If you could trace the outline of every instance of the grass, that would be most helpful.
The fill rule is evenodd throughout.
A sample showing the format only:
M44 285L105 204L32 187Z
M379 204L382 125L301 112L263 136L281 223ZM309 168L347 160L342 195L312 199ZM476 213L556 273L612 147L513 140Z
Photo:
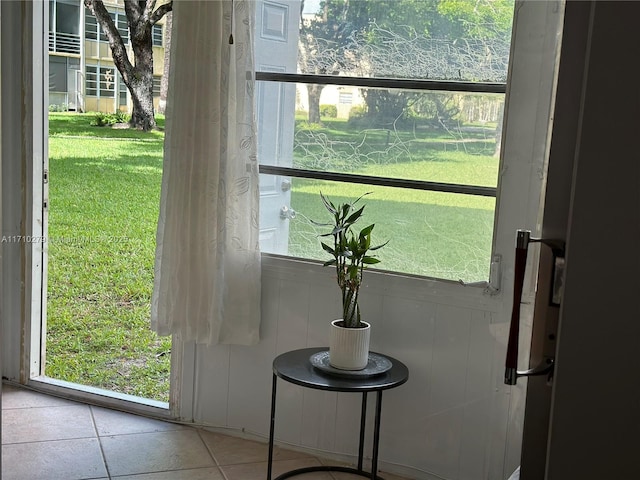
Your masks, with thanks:
M163 136L161 132L141 132L88 126L92 115L50 114L49 166L50 178L47 338L45 374L50 377L162 401L169 399L170 339L157 337L149 328L150 303L153 281L153 269L162 167Z
M157 337L149 327L156 231L162 171L163 131L143 132L90 126L92 114L49 114L50 187L46 376L162 401L169 399L170 339ZM322 230L308 220L323 221L327 215L318 197L319 190L338 202L370 192L363 222L375 223L374 244L389 240L389 245L379 251L381 269L455 280L476 281L488 278L495 200L491 198L300 179L293 179L291 206L299 214L290 221L289 254L297 257L325 259L317 237ZM318 166L332 170L464 184L496 186L498 160L492 156L495 141L491 128L476 127L462 134L435 130L390 132L382 129L358 131L343 120L325 119L323 126L308 127L298 118L293 165Z
M369 191L363 224L376 223L373 238L380 243L389 239L389 245L376 253L382 262L378 267L382 269L457 281L474 282L488 279L495 205L495 198L404 189L340 184L318 181L293 179L291 206L298 214L290 222L289 253L294 256L327 260L326 256L318 247L317 235L324 232L310 221L324 221L326 213L318 199L320 190L338 202L352 200ZM349 122L336 119L325 119L322 126L308 126L302 117L298 117L293 163L297 166L378 176L426 180L437 182L496 187L499 161L493 155L495 147L495 126L464 127L453 131L429 129L392 131L383 129L357 130L349 126Z
M376 223L373 233L373 243L377 244L389 240L389 244L375 254L382 260L376 268L444 279L463 280L469 282L487 280L493 227L493 199L459 195L356 185L346 186L349 194L345 196L345 185L341 188L328 182L297 180L292 190L291 205L298 214L291 222L289 253L295 256L328 260L327 256L320 250L317 235L326 231L313 224L308 220L329 221L327 214L318 200L320 190L336 202L349 201L366 192L372 192L366 199L366 207L360 226Z

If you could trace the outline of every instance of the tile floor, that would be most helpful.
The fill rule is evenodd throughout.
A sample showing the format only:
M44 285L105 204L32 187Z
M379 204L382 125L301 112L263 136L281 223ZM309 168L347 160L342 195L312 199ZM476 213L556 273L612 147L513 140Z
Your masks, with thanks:
M2 480L78 480L82 479L157 480L266 480L268 444L224 435L186 426L169 423L70 401L10 386L2 385ZM310 465L333 464L323 459L277 447L274 451L274 477L285 471ZM364 478L355 475L332 472L317 472L296 477L302 480L342 480ZM385 474L385 480L403 480L396 476Z

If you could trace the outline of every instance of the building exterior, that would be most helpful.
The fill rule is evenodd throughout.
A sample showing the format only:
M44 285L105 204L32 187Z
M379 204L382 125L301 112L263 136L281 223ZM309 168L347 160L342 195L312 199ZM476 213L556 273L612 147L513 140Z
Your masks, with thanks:
M131 111L131 102L130 95L113 61L107 39L95 17L83 4L82 0L49 0L49 109L58 111L99 112ZM154 64L154 107L158 107L160 95L160 86L164 63L164 22L154 25L152 33ZM134 56L129 46L127 21L122 0L107 1L104 2L126 45L132 60Z

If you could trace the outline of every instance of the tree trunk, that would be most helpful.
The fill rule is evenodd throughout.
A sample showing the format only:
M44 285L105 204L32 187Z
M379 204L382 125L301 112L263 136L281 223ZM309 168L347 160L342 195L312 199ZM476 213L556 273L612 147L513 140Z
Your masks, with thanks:
M321 93L325 85L309 84L307 85L308 95L309 111L308 122L311 124L320 124L321 120L320 115L320 101Z
M136 35L132 35L131 44L136 62L133 72L128 82L125 80L132 96L133 108L130 123L131 127L147 131L156 128L156 123L154 114L153 95L153 56L151 30L150 24Z
M154 113L153 98L152 83L150 89L148 83L141 81L132 82L129 88L133 104L133 108L129 124L133 128L140 129L146 131L156 128L156 123Z
M170 60L171 42L172 20L172 11L165 15L165 27L164 60L163 75L161 81L159 106L158 111L163 114L165 113L167 97L169 78Z
M156 127L153 102L153 65L152 26L165 15L172 10L172 1L162 4L153 12L155 1L123 0L128 23L130 40L134 56L134 64L130 61L122 38L102 0L84 0L84 4L96 17L109 41L113 60L131 94L133 102L133 110L130 122L131 127L147 131Z

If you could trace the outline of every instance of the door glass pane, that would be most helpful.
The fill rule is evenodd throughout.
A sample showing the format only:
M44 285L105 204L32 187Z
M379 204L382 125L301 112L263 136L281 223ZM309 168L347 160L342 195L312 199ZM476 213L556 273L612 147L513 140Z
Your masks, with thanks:
M294 83L263 81L258 84L258 156L264 172L272 173L272 166L298 168L298 173L281 169L282 176L263 175L261 187L261 244L263 250L314 259L320 253L314 231L300 227L305 222L308 201L300 203L303 185L317 186L323 182L299 178L339 173L359 176L359 180L387 186L357 186L338 182L330 184L339 197L355 197L357 191L375 191L382 198L375 201L385 215L380 218L396 228L394 244L402 246L380 254L390 256L382 269L454 280L485 281L488 276L503 119L504 94L472 93L474 89L496 91L503 88L507 78L514 0L479 1L351 0L305 1L297 17L286 4L265 1L258 13L256 39L256 65L260 73L311 74L326 78L326 84L296 84L293 107L285 101ZM464 92L419 89L425 82L412 82L410 90L397 81L390 89L335 85L339 77L354 77L458 82L453 90L468 90ZM454 185L452 193L439 193L405 188L414 181ZM425 252L414 247L403 235L421 238L436 237L444 242ZM288 237L286 241L274 241L277 234ZM295 47L295 59L285 47ZM373 83L354 80L353 84ZM288 192L289 200L279 192Z
M483 281L488 279L494 218L495 198L436 192L428 192L407 189L293 178L291 182L291 202L289 212L270 212L280 220L288 223L290 232L287 254L295 257L315 259L326 261L330 258L321 248L319 234L329 232L327 228L319 227L315 222L331 222L318 193L324 193L335 203L355 200L358 196L370 192L363 201L366 205L364 215L360 221L360 229L374 222L373 243L378 244L389 241L388 245L375 253L382 260L375 268L437 278L468 282ZM265 242L260 245L269 254L269 245Z
M67 66L66 57L59 57L51 55L49 57L49 91L54 92L67 92Z
M412 78L421 79L499 82L506 81L514 2L507 0L484 2L446 2L403 0L357 0L346 3L341 1L307 2L300 24L299 68L302 73L317 74L338 74L367 77Z
M296 92L296 109L293 139L293 167L302 169L470 185L496 187L504 94L483 94L388 90L330 85L298 84ZM276 165L284 153L282 143L278 143L280 149L266 147L277 140L276 125L281 129L289 120L282 114L282 123L274 122L274 116L264 117L259 106L260 163L264 165ZM261 82L269 100L273 101L281 90L292 86L271 82ZM317 118L312 118L315 111Z

